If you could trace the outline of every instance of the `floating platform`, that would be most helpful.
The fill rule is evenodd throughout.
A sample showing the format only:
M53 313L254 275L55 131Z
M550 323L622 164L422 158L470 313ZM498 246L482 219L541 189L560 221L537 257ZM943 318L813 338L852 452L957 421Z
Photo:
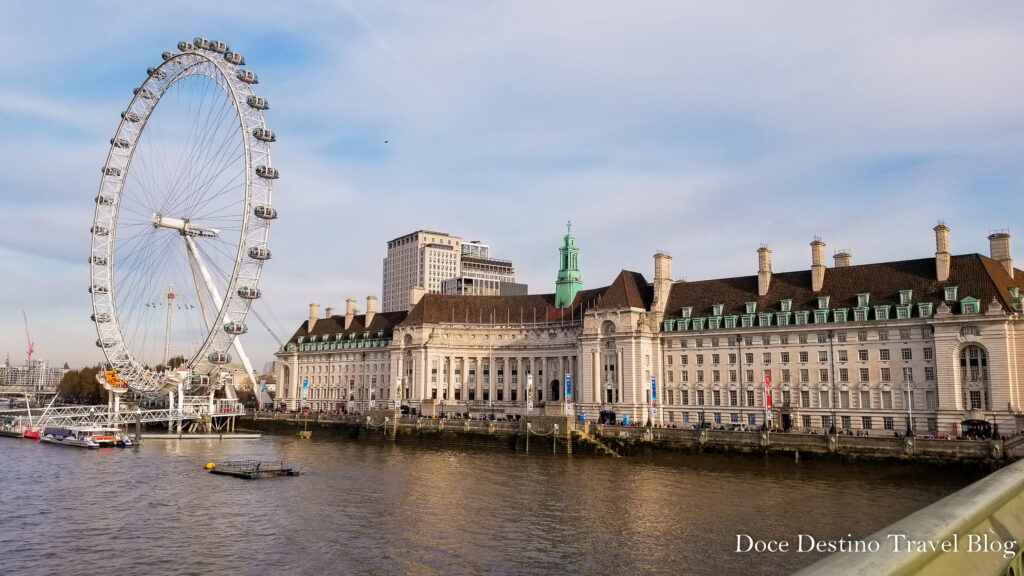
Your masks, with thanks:
M142 439L169 440L202 439L229 440L234 439L260 439L263 435L259 433L226 433L222 434L214 433L142 433Z
M279 461L239 460L241 461L227 461L219 464L209 463L206 466L210 473L226 475L247 479L256 479L263 476L296 476L301 473L290 462Z

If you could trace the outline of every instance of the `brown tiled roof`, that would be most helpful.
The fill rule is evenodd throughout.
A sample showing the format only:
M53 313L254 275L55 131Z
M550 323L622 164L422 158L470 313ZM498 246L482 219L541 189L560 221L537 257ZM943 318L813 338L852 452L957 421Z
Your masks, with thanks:
M737 315L745 313L745 302L757 301L757 312L780 312L780 300L791 299L793 311L817 309L817 296L830 295L830 308L856 308L858 293L870 293L870 305L899 305L899 290L911 289L913 303L930 302L936 308L943 300L945 286L957 286L957 298L973 297L980 299L982 312L995 296L1005 309L1011 309L1008 286L1024 287L1024 273L1016 269L1014 279L1010 278L1000 263L979 254L955 255L951 260L949 280L941 283L936 280L935 258L931 258L826 269L822 291L812 293L810 270L772 274L767 295L759 298L757 276L750 276L673 284L668 300L666 318L680 318L682 306L692 306L693 317L710 316L714 304L723 304L723 315Z
M345 315L335 315L329 318L319 318L314 324L312 332L308 331L308 320L304 321L290 338L288 343L295 343L299 337L314 335L333 335L341 332L346 338L350 332L359 335L369 330L374 337L378 332L383 331L385 338L390 338L396 325L400 324L407 316L407 311L379 312L375 314L368 329L365 324L366 314L354 316L353 321L348 330L345 329Z
M425 294L409 314L404 324L458 323L507 324L557 322L581 318L582 311L595 306L598 298L605 288L580 291L569 308L559 310L554 306L555 294L487 296L475 295L461 295Z
M596 307L604 309L626 307L649 309L651 303L653 299L653 289L648 283L642 274L634 272L623 270L605 290Z

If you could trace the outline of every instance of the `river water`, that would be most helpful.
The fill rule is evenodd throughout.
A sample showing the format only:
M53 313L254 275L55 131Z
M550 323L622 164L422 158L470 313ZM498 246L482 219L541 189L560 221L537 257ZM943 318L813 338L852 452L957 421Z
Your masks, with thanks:
M140 448L87 450L0 437L0 572L7 574L388 574L411 575L472 574L786 574L824 556L816 553L737 553L737 535L796 542L801 533L818 538L863 537L979 478L979 473L893 465L766 459L750 456L669 455L617 459L400 444L326 437L307 440L270 435L259 440L147 440ZM250 481L206 473L204 463L245 457L293 460L303 474Z

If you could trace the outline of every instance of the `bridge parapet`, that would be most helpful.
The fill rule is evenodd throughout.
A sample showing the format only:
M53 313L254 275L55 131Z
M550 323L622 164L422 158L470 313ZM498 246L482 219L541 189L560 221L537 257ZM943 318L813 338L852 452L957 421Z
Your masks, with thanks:
M1021 543L1024 539L1024 461L1018 461L903 519L857 542L863 542L869 551L838 552L797 573L798 576L821 576L838 574L931 575L963 574L982 575L1024 574Z

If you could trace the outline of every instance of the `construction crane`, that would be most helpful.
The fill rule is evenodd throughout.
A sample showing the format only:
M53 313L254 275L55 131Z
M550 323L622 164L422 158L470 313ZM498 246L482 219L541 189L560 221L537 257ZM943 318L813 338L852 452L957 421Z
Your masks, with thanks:
M31 338L27 319L27 315L23 310L23 315L25 327L27 341L28 345L27 354L28 365L31 366L31 361L32 355L34 351L34 343Z

